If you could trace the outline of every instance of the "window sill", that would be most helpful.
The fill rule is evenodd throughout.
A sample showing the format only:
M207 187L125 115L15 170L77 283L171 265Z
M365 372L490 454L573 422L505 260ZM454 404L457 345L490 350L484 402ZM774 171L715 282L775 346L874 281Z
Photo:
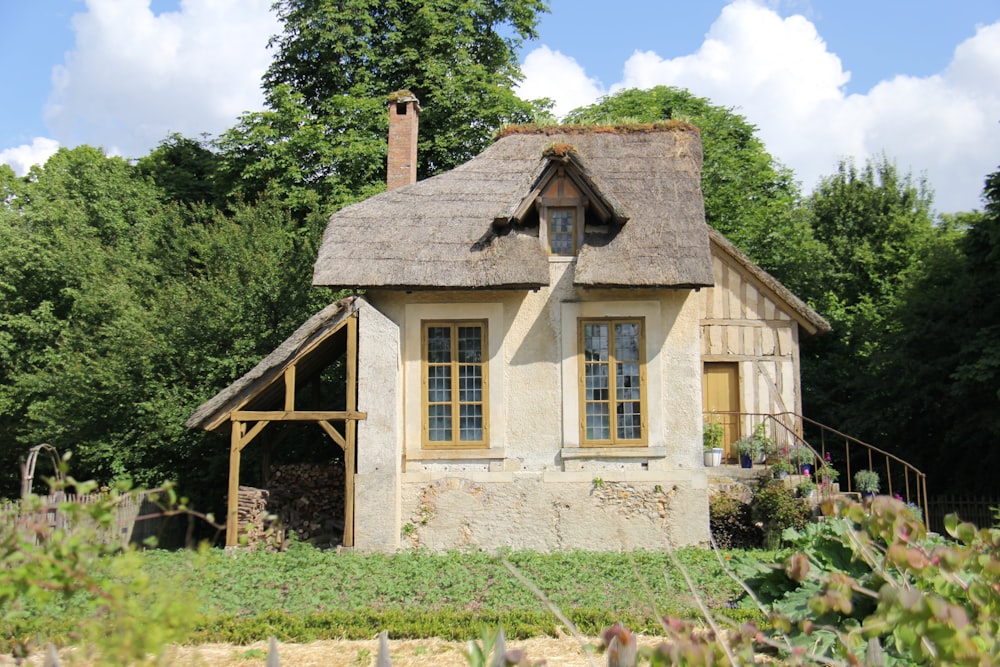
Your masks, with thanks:
M667 447L570 447L561 449L562 460L596 458L639 458L650 459L665 458L667 454Z
M422 449L406 452L406 460L414 461L429 460L502 460L506 458L505 448L455 448L453 449Z

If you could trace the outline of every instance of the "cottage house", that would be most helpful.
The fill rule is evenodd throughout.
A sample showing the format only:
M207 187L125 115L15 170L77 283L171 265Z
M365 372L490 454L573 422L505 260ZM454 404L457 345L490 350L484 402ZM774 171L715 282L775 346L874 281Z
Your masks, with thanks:
M344 544L377 551L417 545L429 548L632 549L706 543L708 534L708 478L702 459L703 411L791 413L799 409L798 335L827 329L823 320L705 224L700 182L701 146L697 129L679 121L646 126L510 128L485 152L449 172L415 183L418 102L404 95L390 103L389 190L332 215L315 265L314 284L364 290L317 313L252 371L197 410L187 425L231 432L228 544L236 544L241 452L272 423L310 423L344 451ZM343 358L346 384L342 405L323 405L317 386L327 365ZM732 440L742 428L735 416L728 426Z

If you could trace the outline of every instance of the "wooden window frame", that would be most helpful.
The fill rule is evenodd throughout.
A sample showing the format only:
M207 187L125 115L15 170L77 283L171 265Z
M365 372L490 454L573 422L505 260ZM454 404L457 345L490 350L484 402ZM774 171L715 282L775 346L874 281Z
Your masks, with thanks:
M472 319L468 320L421 320L421 444L424 449L480 449L488 446L489 440L489 362L488 321L483 319ZM429 393L429 367L446 364L430 364L428 356L428 332L429 328L450 328L452 332L450 360L447 364L450 368L451 399L448 403L451 407L451 439L446 441L438 440L430 440ZM477 326L480 330L481 359L478 363L481 372L480 401L461 403L459 389L460 384L459 367L470 365L460 363L457 353L458 343L457 334L459 327ZM481 405L482 435L481 440L461 440L460 409L462 405L476 405Z
M567 205L569 206L545 206L545 238L547 254L551 257L574 257L578 254L580 243L580 237L582 206ZM570 235L572 240L572 246L569 253L554 252L552 245L553 236L552 229L553 214L559 212L570 212L572 216Z
M648 394L645 329L645 317L587 317L577 319L577 360L578 366L580 447L616 447L647 446L649 433L647 402ZM617 395L617 375L614 338L614 332L616 324L637 323L639 329L638 356L639 380L640 438L619 438L616 416L618 403L631 401L620 401ZM586 359L585 327L589 324L608 324L608 359L606 363L608 368L607 377L609 396L604 402L608 405L609 427L609 439L592 439L587 436L587 404L599 401L587 401L586 372L587 364L593 362Z
M589 201L584 194L585 188L572 177L563 166L550 173L549 177L538 188L539 195L534 204L539 208L539 234L547 255L554 260L564 260L576 258L584 241L585 217ZM569 253L553 252L551 230L553 213L561 211L572 211L572 247Z

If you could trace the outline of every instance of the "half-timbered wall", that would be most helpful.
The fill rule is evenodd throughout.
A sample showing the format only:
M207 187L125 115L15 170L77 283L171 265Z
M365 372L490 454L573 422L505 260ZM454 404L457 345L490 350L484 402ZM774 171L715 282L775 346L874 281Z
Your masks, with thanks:
M763 413L801 412L801 397L799 381L799 355L798 324L789 314L779 298L746 270L734 262L723 252L713 245L713 268L715 287L702 290L701 341L703 362L724 362L737 363L739 367L740 412Z

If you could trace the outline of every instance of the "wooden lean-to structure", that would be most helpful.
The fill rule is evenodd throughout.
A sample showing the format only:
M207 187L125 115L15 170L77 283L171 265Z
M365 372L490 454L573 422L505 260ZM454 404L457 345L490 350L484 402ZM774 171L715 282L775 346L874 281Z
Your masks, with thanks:
M230 430L230 442L226 546L236 546L239 541L237 514L242 452L270 425L291 422L316 425L343 453L345 468L344 546L353 546L354 484L357 421L365 419L367 415L357 410L357 300L348 298L327 306L308 320L283 343L253 369L199 408L186 422L187 427L216 431ZM329 409L316 405L320 377L331 364L342 358L345 364L346 404L343 409Z

